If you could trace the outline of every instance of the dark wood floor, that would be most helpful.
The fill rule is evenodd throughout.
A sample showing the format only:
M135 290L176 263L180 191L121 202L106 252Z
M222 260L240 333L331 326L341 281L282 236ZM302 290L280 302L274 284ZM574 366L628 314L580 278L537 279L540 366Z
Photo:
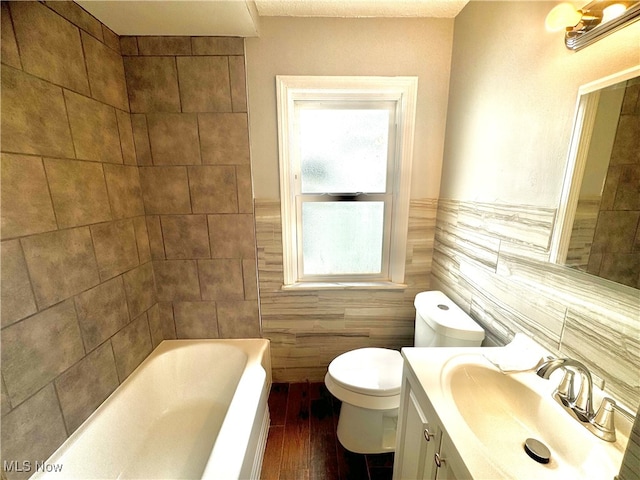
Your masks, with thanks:
M269 399L271 422L261 476L262 480L390 480L392 476L393 453L370 455L355 454L344 449L337 439L336 430L341 402L333 397L327 390L323 383L300 383L286 384L278 383L273 385Z

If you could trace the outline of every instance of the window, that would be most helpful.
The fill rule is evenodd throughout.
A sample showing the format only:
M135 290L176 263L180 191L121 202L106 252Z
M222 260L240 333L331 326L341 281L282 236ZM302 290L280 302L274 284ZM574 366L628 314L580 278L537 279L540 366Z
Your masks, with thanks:
M281 199L282 205L284 272L286 286L315 286L331 284L403 284L404 277L412 147L417 81L416 77L321 77L277 76Z

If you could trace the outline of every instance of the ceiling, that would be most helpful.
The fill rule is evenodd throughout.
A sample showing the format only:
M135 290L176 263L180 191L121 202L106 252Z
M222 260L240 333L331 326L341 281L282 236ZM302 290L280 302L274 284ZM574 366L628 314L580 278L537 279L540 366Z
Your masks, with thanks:
M234 36L247 37L259 35L259 18L269 16L330 17L356 18L367 17L421 17L454 18L468 2L468 0L254 0L143 0L139 1L125 0L76 0L76 2L119 35L178 35L201 36Z

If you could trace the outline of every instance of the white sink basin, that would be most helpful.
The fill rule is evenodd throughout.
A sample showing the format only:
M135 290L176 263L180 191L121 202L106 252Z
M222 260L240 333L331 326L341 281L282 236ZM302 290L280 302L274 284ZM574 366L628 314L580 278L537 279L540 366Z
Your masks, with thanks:
M508 477L519 478L577 478L612 479L618 472L623 453L613 444L599 440L551 398L551 392L555 386L555 381L542 379L533 372L505 374L488 364L476 363L483 358L476 356L443 371L442 382L444 394L450 398L458 413L475 439L484 456ZM546 464L539 463L525 453L524 444L529 437L539 440L550 450L550 461Z

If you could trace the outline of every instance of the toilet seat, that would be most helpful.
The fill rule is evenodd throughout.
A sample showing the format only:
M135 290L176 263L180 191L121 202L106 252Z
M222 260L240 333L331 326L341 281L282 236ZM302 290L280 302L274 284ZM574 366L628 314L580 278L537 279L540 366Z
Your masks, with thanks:
M394 396L400 394L403 361L400 353L394 350L382 348L361 348L341 354L330 363L328 373L334 382L343 388L355 393L374 396Z

